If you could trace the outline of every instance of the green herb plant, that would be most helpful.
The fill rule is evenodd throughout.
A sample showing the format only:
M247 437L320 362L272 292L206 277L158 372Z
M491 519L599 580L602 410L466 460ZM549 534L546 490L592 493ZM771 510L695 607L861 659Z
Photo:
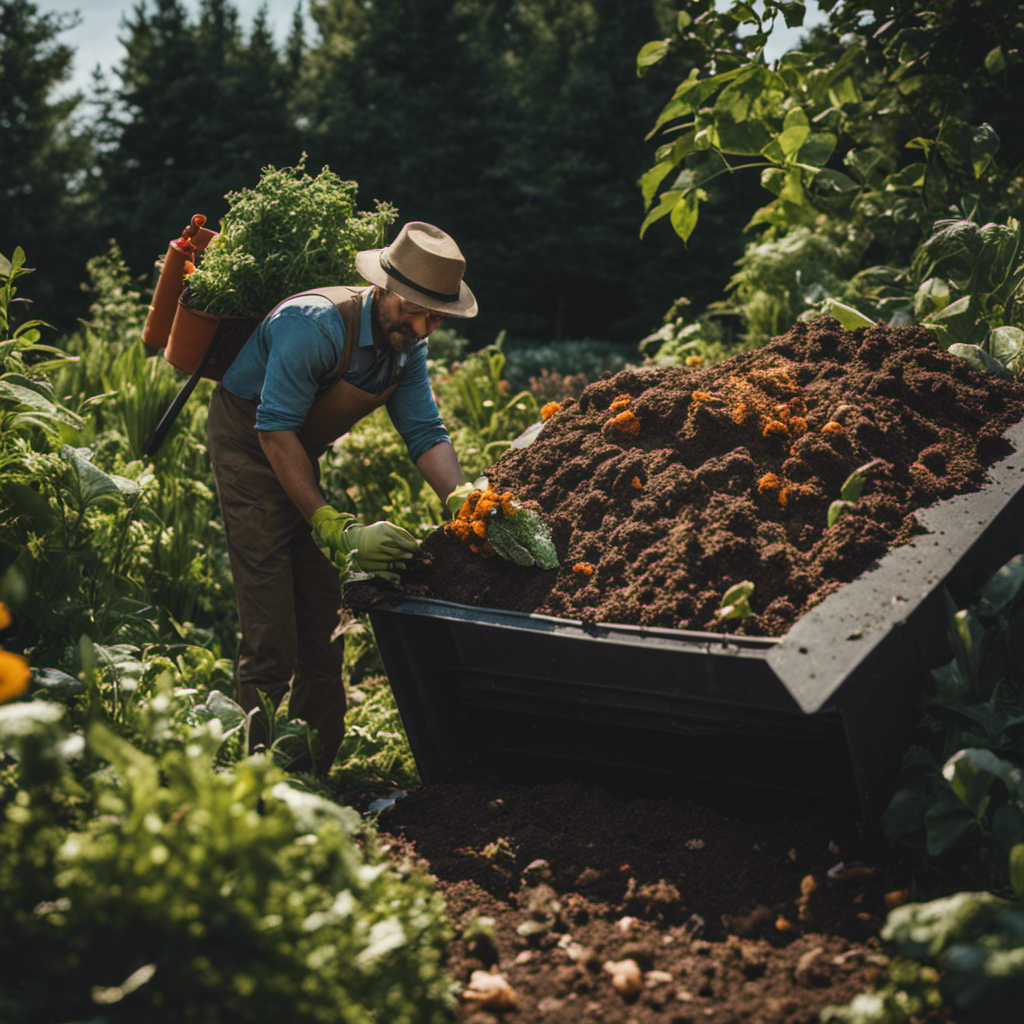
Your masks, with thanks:
M353 284L360 280L353 263L356 252L383 244L385 230L394 220L397 212L388 204L377 202L372 212L356 211L357 183L344 180L325 166L315 177L305 172L305 155L294 168L265 167L256 186L227 193L228 208L219 233L200 258L196 269L188 278L188 303L199 310L226 316L263 316L284 298L307 289L326 285Z

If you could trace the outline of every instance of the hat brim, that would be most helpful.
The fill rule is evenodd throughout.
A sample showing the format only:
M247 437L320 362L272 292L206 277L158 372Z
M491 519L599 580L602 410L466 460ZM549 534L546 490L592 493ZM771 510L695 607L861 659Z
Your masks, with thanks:
M367 282L385 288L401 297L447 317L458 318L472 318L478 314L478 306L475 297L464 281L460 282L459 298L454 302L442 302L389 275L380 265L380 254L382 249L358 251L355 256L355 268Z

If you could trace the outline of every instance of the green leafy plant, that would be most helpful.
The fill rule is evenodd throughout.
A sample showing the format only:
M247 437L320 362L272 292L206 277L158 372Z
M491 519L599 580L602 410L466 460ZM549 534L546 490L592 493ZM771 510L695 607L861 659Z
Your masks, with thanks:
M727 589L721 600L719 608L716 613L717 617L723 619L744 619L753 613L749 600L755 588L753 583L749 581L742 581Z
M542 569L555 569L560 563L547 525L538 512L514 502L511 517L500 511L492 517L487 527L487 540L498 555L523 566L536 566Z
M830 504L827 514L827 526L832 527L840 515L854 507L862 492L866 480L866 476L870 470L881 464L881 460L876 459L857 468L848 476L841 487L840 498Z
M227 732L216 704L207 706L157 757L146 753L102 723L91 723L73 744L59 703L37 700L0 707L0 745L35 767L15 793L4 793L0 831L0 910L8 923L0 940L0 985L4 1018L18 1024L40 1019L168 1022L203 1018L213 1002L221 1015L240 1022L263 1020L267 1005L287 1006L289 1019L300 1022L442 1022L451 1010L451 985L441 971L441 952L450 932L439 899L419 876L398 877L369 845L359 848L352 835L366 830L354 811L288 784L267 758L254 757L214 772L215 758ZM153 704L155 718L174 719L170 696ZM88 776L73 764L96 767ZM56 943L61 957L47 956Z
M397 212L389 204L377 202L373 212L356 212L357 183L345 181L325 166L316 177L305 172L305 157L294 168L265 167L256 186L227 193L229 207L218 235L205 250L188 281L188 303L199 310L227 316L263 316L288 295L323 285L359 283L354 266L355 253L382 244L386 227L394 221Z

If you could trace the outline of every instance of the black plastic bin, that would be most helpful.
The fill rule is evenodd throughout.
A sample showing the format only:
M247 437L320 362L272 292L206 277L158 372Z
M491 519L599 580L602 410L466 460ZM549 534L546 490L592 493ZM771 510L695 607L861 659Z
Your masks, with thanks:
M422 779L429 782L496 775L534 781L566 777L588 777L701 790L847 801L867 817L876 816L887 800L916 715L916 701L927 670L948 660L944 586L962 601L1023 546L1024 507L1024 423L1007 432L1015 453L994 466L984 490L945 501L918 514L927 532L908 545L892 549L876 566L805 614L782 639L733 637L689 631L579 622L395 595L371 607L370 619Z

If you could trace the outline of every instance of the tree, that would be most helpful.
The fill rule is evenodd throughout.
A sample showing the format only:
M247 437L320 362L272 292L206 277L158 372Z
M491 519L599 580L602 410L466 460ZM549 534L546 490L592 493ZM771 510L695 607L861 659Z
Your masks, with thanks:
M77 23L74 15L43 13L31 0L0 0L0 94L5 98L0 107L0 198L0 252L10 258L16 245L25 249L30 265L39 269L31 287L39 315L64 325L73 322L80 277L88 251L90 229L89 212L80 202L91 157L89 133L73 120L82 102L81 93L55 96L57 88L70 79L73 51L58 38Z
M126 57L114 71L120 81L105 109L102 119L106 144L101 162L111 230L122 246L127 263L137 273L146 269L195 212L205 214L213 227L226 210L225 193L255 183L263 166L299 162L303 142L289 112L290 77L275 46L263 11L258 14L247 38L240 28L236 8L227 0L201 0L198 21L193 22L181 0L142 0L124 20Z

